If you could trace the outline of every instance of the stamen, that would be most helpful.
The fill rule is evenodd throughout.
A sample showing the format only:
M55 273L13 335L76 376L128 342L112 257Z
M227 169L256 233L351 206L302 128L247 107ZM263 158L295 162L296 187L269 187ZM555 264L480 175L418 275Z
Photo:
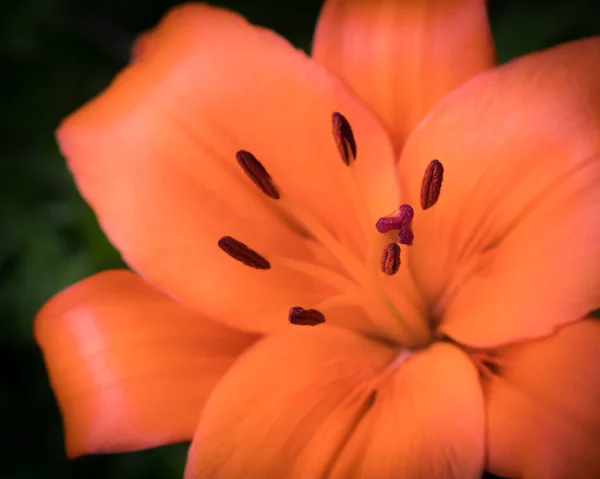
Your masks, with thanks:
M236 153L236 160L245 173L266 195L274 199L279 199L280 197L279 192L271 177L263 166L252 153L244 150L241 150Z
M367 258L370 260L378 253L373 247L372 235L367 234L371 227L369 218L369 214L365 200L365 194L358 173L354 164L357 156L357 147L355 138L349 122L340 112L334 112L331 117L332 121L332 130L335 142L340 156L345 165L350 167L349 175L344 175L343 181L350 194L355 211L357 215L361 228L354 230L354 237L357 241L360 249L367 248ZM369 261L369 265L374 263Z
M425 210L433 206L438 200L440 194L444 171L443 165L436 159L431 161L426 170L423 177L420 198L421 205L424 211Z
M289 319L290 323L297 325L301 325L314 326L325 322L325 316L319 311L315 309L305 309L299 306L295 306L289 309Z
M409 204L402 204L392 216L381 217L376 224L376 228L379 233L386 233L393 230L399 230L399 240L400 244L411 245L414 239L414 235L412 231L412 222L414 215L414 210Z
M342 161L348 166L350 166L351 161L356 160L357 150L355 139L350 125L347 119L343 115L338 112L334 112L332 115L332 129L334 138Z
M258 269L267 270L271 268L269 261L255 251L249 248L248 246L229 236L226 236L219 239L218 244L219 248L221 249L230 256L248 266Z
M397 272L399 268L401 263L400 258L400 246L396 243L391 243L386 245L382 252L380 264L382 272L389 276L393 275Z

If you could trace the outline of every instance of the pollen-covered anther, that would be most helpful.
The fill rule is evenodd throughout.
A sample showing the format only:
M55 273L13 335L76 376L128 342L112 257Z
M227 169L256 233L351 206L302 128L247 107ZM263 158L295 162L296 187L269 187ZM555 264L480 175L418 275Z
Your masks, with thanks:
M243 243L229 236L225 236L219 239L218 244L219 248L227 254L238 261L246 265L256 269L267 270L271 268L269 261Z
M235 155L238 163L244 172L250 179L254 183L259 187L262 192L271 198L276 199L280 198L279 192L271 177L260 161L259 162L252 153L244 150L240 150Z
M357 152L357 148L353 132L349 122L340 112L334 112L332 115L332 130L335 142L342 160L347 166L350 166L351 162L356 160Z
M305 309L299 306L295 306L290 308L288 316L289 322L295 325L315 326L321 324L325 322L325 316L319 311L315 309Z
M443 179L444 169L440 161L434 159L429 164L424 174L422 182L420 197L421 207L425 210L435 205L438 200L440 193Z
M401 263L400 256L401 251L400 246L396 243L390 243L384 247L381 255L380 266L383 273L390 276L395 274L399 269Z
M387 233L394 230L398 230L398 240L400 244L409 245L413 244L414 236L412 229L412 221L414 217L414 210L409 204L402 204L393 215L382 217L376 222L376 228L379 233Z

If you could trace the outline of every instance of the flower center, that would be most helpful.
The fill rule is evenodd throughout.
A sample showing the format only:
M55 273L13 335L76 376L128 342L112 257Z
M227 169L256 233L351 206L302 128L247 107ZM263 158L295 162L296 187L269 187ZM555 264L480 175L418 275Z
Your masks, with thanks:
M401 245L408 246L413 245L412 221L415 213L412 205L402 204L392 214L379 218L373 231L365 205L355 164L357 157L357 146L350 123L342 114L335 112L331 116L333 137L342 161L349 168L354 187L352 191L354 206L367 236L366 260L359 258L342 242L328 231L319 220L303 207L280 191L262 163L250 152L243 150L238 151L235 156L239 166L246 175L266 196L275 201L285 221L306 239L317 242L325 249L340 268L323 266L290 258L272 257L267 258L247 245L230 236L221 237L218 241L219 248L233 259L258 270L268 270L279 265L313 276L343 292L310 308L292 305L288 314L289 322L296 325L315 326L326 321L326 315L323 311L336 306L351 304L361 307L372 319L374 330L382 330L376 319L392 316L406 331L408 344L419 345L432 339L428 326L408 324L398 311L388 285L384 284L386 276L393 276L400 270ZM426 210L433 206L439 198L443 176L443 165L437 160L433 160L426 169L422 182L420 201L422 209ZM389 232L397 232L397 238L380 249L382 244L376 233L384 234L391 239ZM376 262L377 251L381 251L378 266ZM386 330L381 335L386 337Z

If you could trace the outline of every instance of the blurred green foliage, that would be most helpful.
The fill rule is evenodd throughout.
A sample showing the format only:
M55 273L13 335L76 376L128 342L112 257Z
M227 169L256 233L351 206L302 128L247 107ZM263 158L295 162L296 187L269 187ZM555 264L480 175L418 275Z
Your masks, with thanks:
M54 141L53 131L63 117L99 92L128 60L130 45L136 34L152 26L173 3L167 0L24 0L3 3L0 7L0 50L2 109L0 117L0 298L0 352L1 368L0 409L4 434L0 448L0 477L13 479L38 478L181 478L187 446L180 445L132 454L90 457L69 461L65 458L59 413L48 384L41 356L33 341L31 329L33 315L46 299L64 287L100 270L123 265L119 255L105 239L88 207L78 195ZM501 61L568 40L600 33L600 2L593 0L491 0L490 15ZM319 0L293 0L282 2L230 0L216 3L241 12L253 22L273 28L301 47L307 49L320 4Z

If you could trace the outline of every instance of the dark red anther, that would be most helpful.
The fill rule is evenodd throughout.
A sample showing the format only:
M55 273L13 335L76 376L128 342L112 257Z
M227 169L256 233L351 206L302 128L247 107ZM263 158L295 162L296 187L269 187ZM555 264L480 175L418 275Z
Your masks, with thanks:
M380 266L383 273L390 276L395 274L399 269L401 263L400 258L400 246L396 243L390 243L383 249L380 261Z
M443 165L437 160L432 160L425 171L422 183L420 198L421 206L425 210L434 205L438 200L441 190L444 171Z
M295 306L290 308L288 318L291 324L299 325L314 326L325 322L325 316L319 311L315 309L305 309L299 306Z
M219 239L218 244L219 248L233 258L252 268L265 270L270 269L271 265L265 258L258 253L239 241L229 236L226 236Z
M258 186L262 192L271 198L276 199L280 198L279 192L271 177L260 161L251 153L245 150L241 150L236 153L236 159L241 168L254 184Z
M340 112L334 112L332 115L332 132L342 161L348 166L356 159L357 153L357 149L355 139L349 122Z

